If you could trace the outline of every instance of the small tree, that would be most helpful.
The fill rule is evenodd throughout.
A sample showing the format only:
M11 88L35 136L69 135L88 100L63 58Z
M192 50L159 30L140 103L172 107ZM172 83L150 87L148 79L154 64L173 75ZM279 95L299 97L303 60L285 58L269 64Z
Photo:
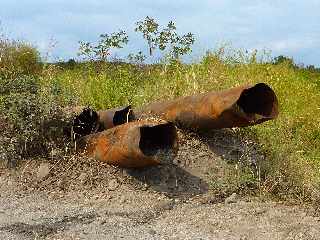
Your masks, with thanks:
M90 59L94 59L103 61L107 61L107 59L111 53L111 49L116 48L121 48L128 43L128 36L126 32L121 30L117 32L110 34L103 34L99 35L100 39L96 45L91 44L93 43L80 41L79 51L78 55L83 56Z
M292 58L287 57L287 56L280 55L274 58L274 64L281 64L285 63L289 66L292 67L296 67L296 66Z
M195 41L194 36L192 33L188 33L180 37L179 35L177 39L173 44L171 52L171 54L174 58L178 59L180 55L184 55L192 51L191 47Z
M160 24L156 23L154 19L148 16L142 21L135 22L137 27L135 29L136 32L140 32L143 34L143 38L147 40L147 43L149 47L149 53L151 57L153 53L153 50L155 50L157 46L158 33L159 31L158 29L159 25Z
M149 53L151 57L154 51L157 48L161 51L168 49L170 56L177 59L180 56L186 54L192 50L191 47L195 40L193 33L188 33L182 36L178 35L176 26L174 22L170 21L164 29L160 30L159 25L153 18L148 16L142 21L136 22L136 26L135 31L137 32L141 32L146 40L149 48Z
M140 51L136 54L130 53L127 57L130 62L136 64L142 65L146 58L146 56L141 52L143 51Z

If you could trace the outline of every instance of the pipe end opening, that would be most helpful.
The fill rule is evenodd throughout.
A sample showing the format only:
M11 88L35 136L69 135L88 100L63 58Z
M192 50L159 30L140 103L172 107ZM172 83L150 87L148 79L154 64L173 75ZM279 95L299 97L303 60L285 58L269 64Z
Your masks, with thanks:
M166 123L153 126L144 126L140 128L140 139L139 146L143 154L147 156L154 156L159 154L172 155L168 152L174 152L177 145L177 135L176 128L173 123Z
M135 116L132 109L131 105L128 106L115 112L113 119L113 125L115 126L123 124L135 120Z
M84 136L90 134L94 131L97 126L98 122L98 117L99 119L97 112L93 110L90 108L85 108L79 115L74 118L73 123L73 129L74 133L79 134L77 135Z
M278 114L278 103L277 98L273 90L267 85L263 83L259 83L254 86L248 89L246 89L241 93L240 97L237 102L237 104L245 113L250 114L259 114L267 118L275 118Z

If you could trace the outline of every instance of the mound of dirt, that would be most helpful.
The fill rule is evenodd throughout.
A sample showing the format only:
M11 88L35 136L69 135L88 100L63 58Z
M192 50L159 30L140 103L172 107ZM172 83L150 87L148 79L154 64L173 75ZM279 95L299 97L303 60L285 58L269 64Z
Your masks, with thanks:
M220 196L226 196L234 192L239 192L254 188L254 183L251 178L243 179L243 172L253 177L256 163L264 158L256 149L255 144L240 136L238 130L221 130L198 134L179 130L179 151L172 164L166 164L143 169L123 169L108 165L80 155L64 155L62 151L52 150L51 159L34 159L23 162L16 173L20 187L25 191L39 190L49 192L67 192L74 191L89 192L94 189L107 193L111 191L125 191L129 189L138 190L148 190L165 194L166 196L185 199L211 191Z

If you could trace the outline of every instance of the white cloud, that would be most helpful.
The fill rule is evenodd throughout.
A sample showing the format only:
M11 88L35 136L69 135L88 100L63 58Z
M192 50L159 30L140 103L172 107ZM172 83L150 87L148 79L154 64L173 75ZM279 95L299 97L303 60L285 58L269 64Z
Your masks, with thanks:
M315 48L318 46L320 46L320 41L316 39L281 39L283 40L274 41L267 45L270 49L272 49L276 51L279 51L292 52L306 49L310 49Z

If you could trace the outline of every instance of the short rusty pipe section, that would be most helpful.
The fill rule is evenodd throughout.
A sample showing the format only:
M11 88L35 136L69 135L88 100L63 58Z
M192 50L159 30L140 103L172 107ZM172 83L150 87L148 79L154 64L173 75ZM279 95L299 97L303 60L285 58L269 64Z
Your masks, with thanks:
M119 125L129 122L133 121L135 118L134 114L130 105L129 106L99 111L95 111L90 108L84 108L82 112L75 117L73 121L73 132L79 137L87 135L93 133L100 132Z
M138 114L141 119L144 116L157 116L168 121L174 122L178 126L184 128L189 128L197 130L203 130L249 126L261 123L276 118L278 114L278 101L275 93L266 83L259 83L253 86L242 86L219 92L212 92L191 96L183 97L163 102L157 102L149 104L142 108Z
M98 133L88 135L78 140L77 144L77 148L84 151L87 156L93 157L98 160L116 166L128 168L138 168L157 165L160 164L167 164L171 163L176 155L178 148L176 126L172 123L163 121L159 122L145 120L126 123Z

